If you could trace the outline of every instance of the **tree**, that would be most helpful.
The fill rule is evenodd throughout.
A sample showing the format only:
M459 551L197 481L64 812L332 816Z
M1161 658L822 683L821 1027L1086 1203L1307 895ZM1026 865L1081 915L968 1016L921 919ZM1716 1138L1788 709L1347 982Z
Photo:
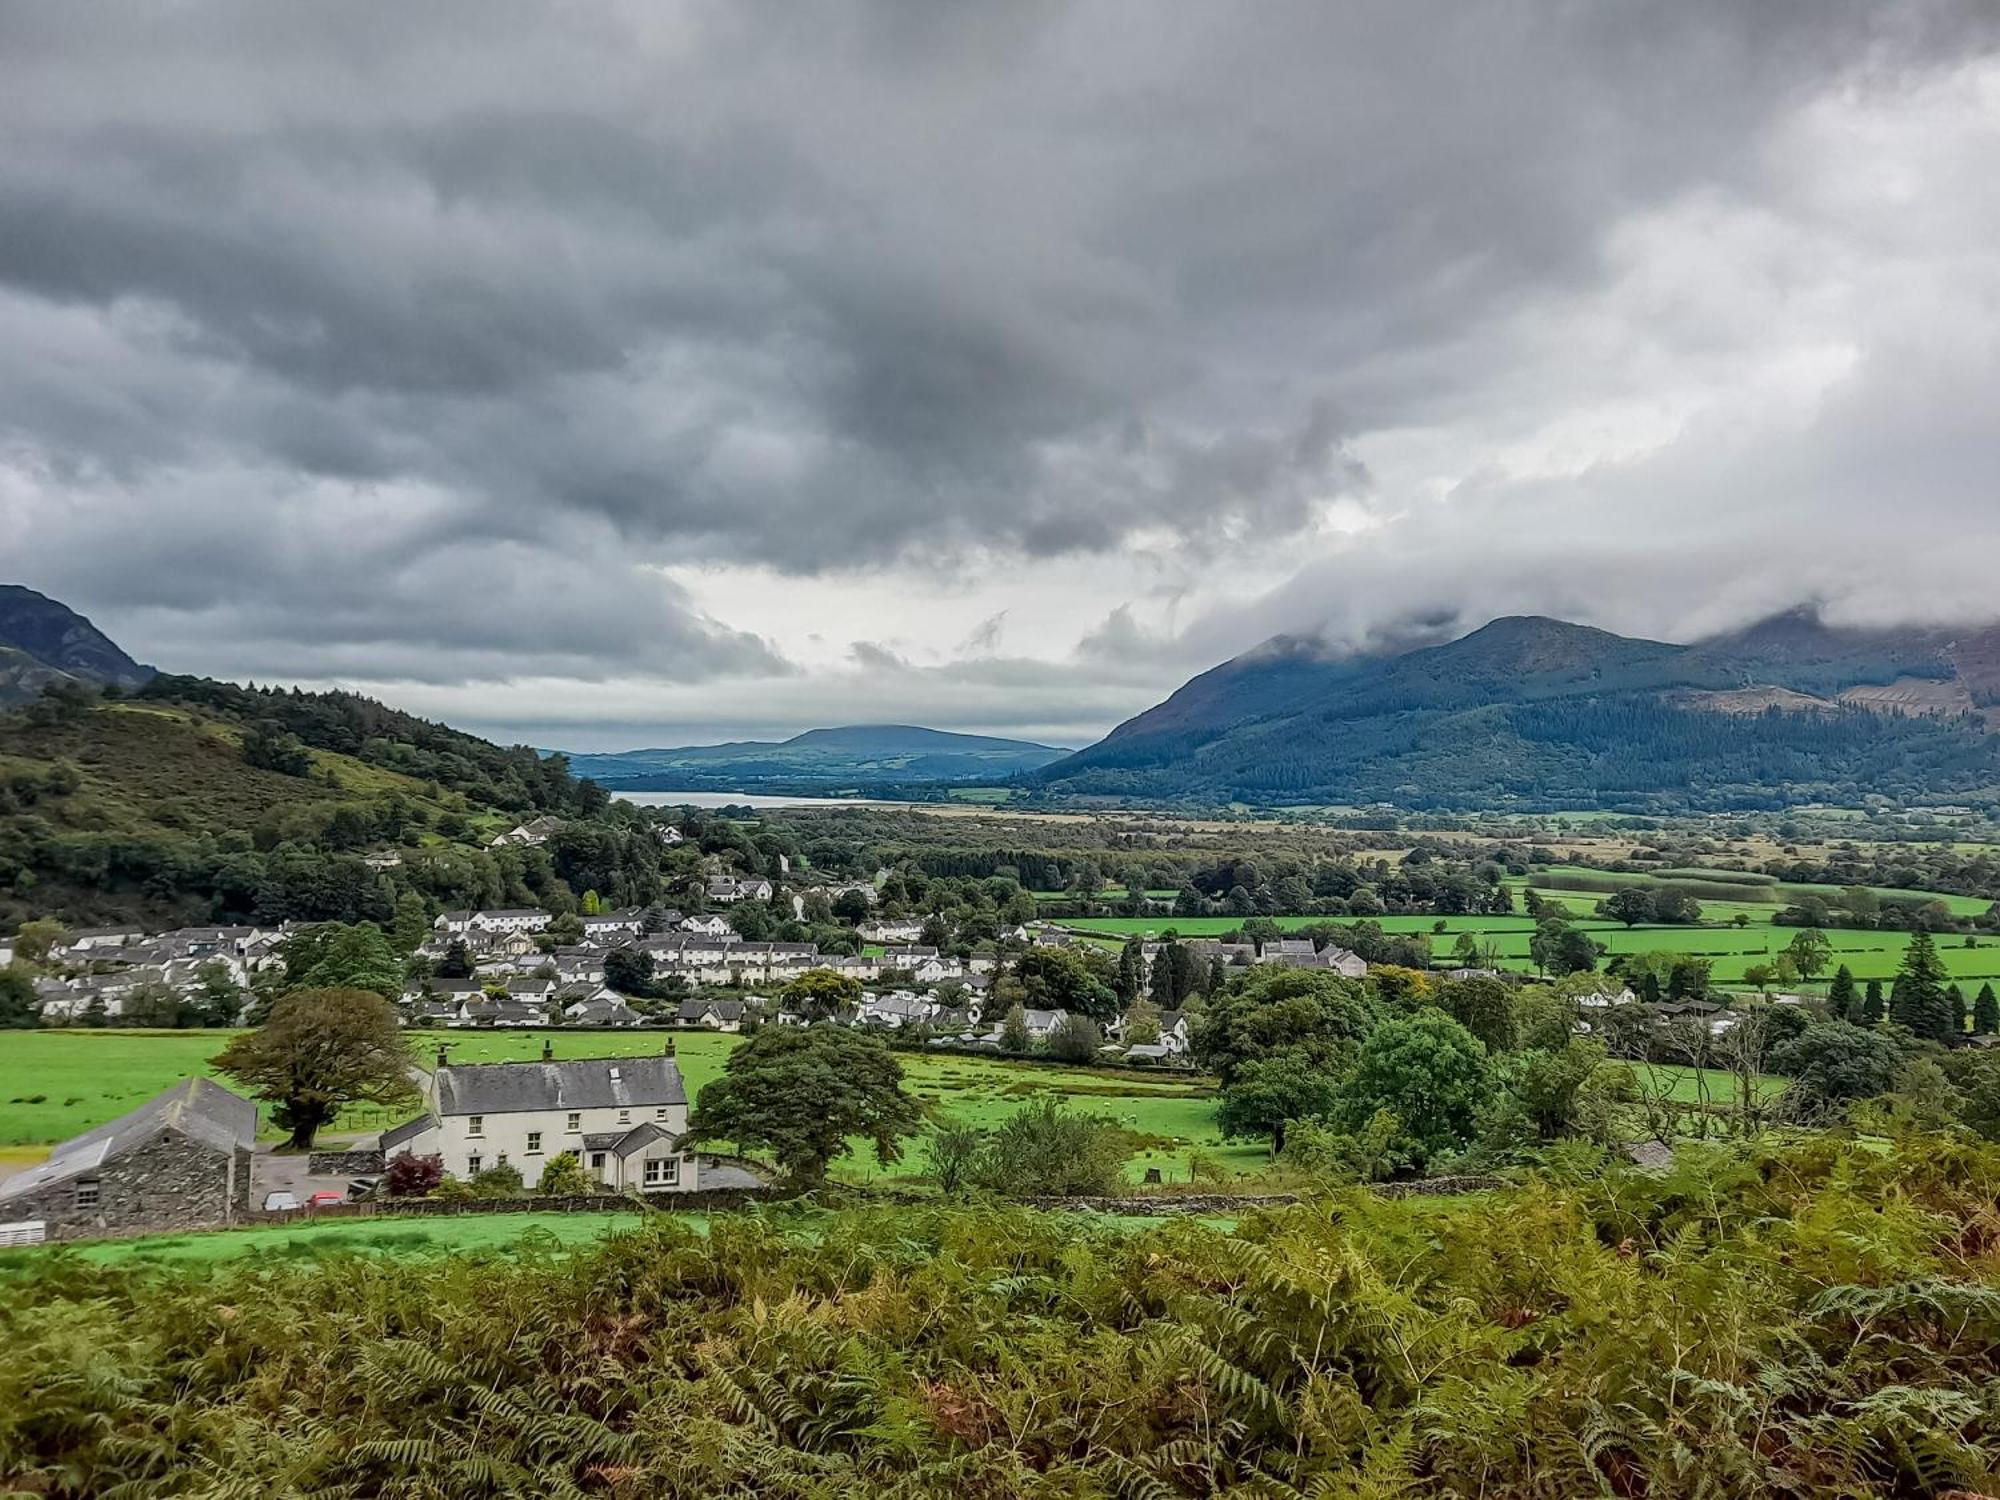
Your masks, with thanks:
M1950 1002L1945 989L1946 973L1929 932L1920 929L1913 934L1898 973L1891 997L1890 1018L1917 1036L1931 1040L1941 1040L1949 1033L1951 1022Z
M602 1186L588 1171L580 1155L564 1150L544 1163L536 1188L537 1195L552 1197L574 1197L587 1196L602 1191Z
M1028 1052L1033 1042L1026 1024L1024 1007L1017 1003L1006 1012L998 1042L1003 1052L1019 1055Z
M439 979L470 979L476 970L468 945L463 937L453 937L448 944L444 956L439 960L435 973Z
M858 979L827 968L816 968L804 972L786 984L780 993L781 1006L812 1021L833 1019L858 1006L864 989Z
M1881 982L1877 979L1870 979L1866 985L1864 998L1858 1024L1871 1027L1879 1024L1885 1018L1885 1008Z
M1441 989L1437 1001L1443 1009L1496 1054L1514 1049L1518 1044L1518 1029L1513 989L1503 981L1481 978L1449 983Z
M1837 1021L1815 1022L1797 1037L1772 1048L1766 1062L1776 1072L1791 1079L1784 1100L1784 1112L1793 1118L1814 1121L1838 1115L1854 1102L1883 1093L1891 1087L1904 1058L1904 1047L1889 1034Z
M1122 946L1114 989L1120 1004L1128 1008L1141 997L1145 972L1142 942L1133 937Z
M1044 1094L1020 1108L991 1134L974 1164L972 1175L977 1185L1001 1194L1062 1196L1111 1194L1123 1187L1124 1167L1131 1154L1131 1138L1112 1120L1065 1107L1057 1098Z
M605 986L627 997L650 998L654 991L654 960L650 953L627 944L612 948L604 955L603 968Z
M1968 1016L1967 1004L1962 988L1956 984L1951 984L1946 991L1947 1005L1951 1023L1950 1034L1956 1038L1965 1035Z
M1558 976L1593 970L1602 951L1600 946L1562 917L1550 916L1540 922L1530 940L1530 954L1540 971Z
M379 926L366 921L353 924L330 922L309 927L285 939L277 948L284 965L285 988L324 990L349 989L369 990L391 1001L401 994L403 986L403 964Z
M936 1127L925 1142L925 1157L928 1173L942 1192L954 1197L970 1184L975 1167L987 1141L987 1133L975 1127L947 1122Z
M901 1063L879 1039L846 1028L765 1027L729 1055L722 1076L701 1088L687 1134L695 1141L723 1140L769 1152L790 1181L809 1186L823 1182L829 1162L851 1152L850 1137L871 1141L878 1161L885 1166L901 1158L900 1139L915 1134L922 1124L917 1102L903 1091Z
M1144 998L1135 1000L1125 1013L1123 1039L1128 1045L1153 1044L1159 1041L1161 1033L1161 1014L1160 1009Z
M334 1121L344 1105L363 1102L392 1105L413 1101L416 1094L409 1075L414 1060L393 1008L380 995L357 989L296 990L280 999L262 1027L235 1036L211 1064L272 1105L272 1120L289 1131L292 1148L309 1150L318 1131Z
M1234 1080L1221 1091L1216 1123L1224 1136L1268 1136L1274 1155L1284 1149L1287 1124L1295 1120L1332 1115L1340 1103L1339 1080L1318 1064L1309 1052L1297 1048L1245 1062L1237 1071Z
M45 962L52 948L63 943L68 938L68 930L61 922L52 918L41 918L22 923L16 934L13 946L17 959L38 964Z
M1992 1035L2000 1030L2000 1000L1996 1000L1994 986L1990 982L1983 984L1975 999L1972 1010L1972 1032L1976 1035Z
M39 1008L33 981L26 972L16 966L10 965L0 971L0 1029L31 1029L39 1025Z
M1655 919L1653 895L1642 886L1632 885L1619 890L1597 904L1597 914L1605 919L1619 921L1629 929L1641 923L1651 922Z
M1827 999L1828 1009L1832 1018L1852 1022L1858 1020L1859 997L1855 979L1850 968L1843 963L1836 971L1830 984Z
M1795 935L1786 951L1801 978L1811 980L1824 970L1831 958L1832 946L1825 933L1815 928L1805 928Z
M1212 1000L1194 1041L1195 1059L1203 1067L1218 1074L1225 1086L1246 1061L1298 1047L1305 1048L1320 1067L1335 1072L1350 1059L1354 1046L1373 1024L1374 1015L1361 985L1325 970L1297 970L1261 965L1231 983Z
M1093 1063L1103 1043L1102 1034L1095 1022L1085 1015L1069 1014L1048 1037L1047 1052L1053 1058L1073 1064Z
M1030 999L1040 1008L1059 1009L1101 1021L1116 1017L1120 1007L1114 987L1092 965L1107 961L1101 950L1040 946L1021 955L1015 973ZM1155 961L1156 975L1166 958L1164 950Z
M1629 1072L1622 1064L1606 1066L1605 1046L1593 1039L1573 1038L1561 1050L1532 1049L1510 1056L1501 1066L1501 1081L1507 1093L1539 1139L1548 1140L1579 1131L1586 1125L1585 1099L1600 1070L1619 1080L1618 1087L1630 1092Z
M1358 1130L1379 1110L1387 1109L1401 1121L1410 1143L1423 1158L1460 1149L1469 1141L1491 1085L1491 1073L1484 1046L1454 1020L1438 1011L1428 1010L1416 1015L1384 1021L1360 1046L1352 1072L1343 1083L1338 1114L1349 1129Z

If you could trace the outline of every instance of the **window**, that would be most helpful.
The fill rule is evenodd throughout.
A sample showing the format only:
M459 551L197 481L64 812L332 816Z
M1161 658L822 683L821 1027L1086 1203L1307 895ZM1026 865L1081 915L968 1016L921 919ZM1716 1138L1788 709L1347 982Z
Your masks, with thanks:
M469 1137L483 1137L483 1115L468 1115L466 1125L466 1130Z
M631 1120L631 1112L629 1108L620 1110L618 1116L618 1123L622 1125L630 1124Z
M78 1179L75 1185L75 1207L80 1208L96 1207L100 1201L100 1183L98 1179Z
M679 1160L672 1158L646 1160L643 1165L643 1183L648 1187L677 1185L679 1172Z
M527 1132L526 1148L527 1154L542 1154L542 1132L536 1131Z
M482 1171L483 1159L480 1155L474 1154L467 1157L467 1172L469 1177L477 1176Z
M593 1170L601 1171L606 1166L606 1153L600 1152L591 1153L590 1165Z
M581 1129L581 1112L569 1112L566 1117L565 1133L579 1133Z

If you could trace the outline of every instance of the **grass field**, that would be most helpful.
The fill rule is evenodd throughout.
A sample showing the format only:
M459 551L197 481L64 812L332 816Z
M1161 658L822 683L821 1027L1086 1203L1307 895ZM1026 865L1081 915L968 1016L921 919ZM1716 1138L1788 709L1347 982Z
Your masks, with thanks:
M1169 1074L1152 1076L1107 1070L1061 1069L996 1059L903 1054L907 1086L939 1115L983 1126L996 1125L1033 1096L1050 1091L1115 1120L1140 1137L1141 1148L1130 1169L1135 1181L1153 1166L1172 1180L1187 1178L1191 1154L1198 1152L1230 1171L1253 1171L1264 1164L1262 1148L1223 1144L1213 1122L1214 1105L1203 1082ZM10 1033L0 1065L0 1172L41 1160L47 1146L119 1116L191 1072L214 1075L207 1062L225 1043L228 1032L63 1031ZM419 1056L428 1066L441 1040L457 1063L539 1058L546 1037L559 1057L650 1055L671 1038L690 1097L722 1072L725 1058L741 1038L708 1032L635 1032L549 1033L453 1031L412 1034ZM907 1147L904 1161L886 1171L860 1153L837 1166L837 1174L856 1182L916 1171L921 1144ZM363 1107L345 1112L334 1132L377 1131L404 1118L403 1113Z
M1643 925L1630 929L1588 915L1597 899L1587 893L1549 892L1569 907L1576 927L1588 933L1612 955L1667 951L1711 959L1716 982L1740 986L1748 967L1772 961L1790 944L1798 929L1773 925L1771 905L1703 902L1704 925L1693 927ZM1460 933L1470 933L1483 948L1490 942L1502 967L1526 973L1534 972L1528 948L1535 924L1532 918L1518 916L1389 916L1375 919L1389 932L1431 934L1435 958L1445 959ZM1894 978L1911 938L1902 932L1826 929L1836 967L1845 963L1859 980ZM1129 936L1157 937L1171 930L1184 937L1215 937L1241 926L1241 918L1149 918L1095 917L1064 919L1063 927L1113 943ZM1964 937L1946 934L1935 939L1941 959L1954 980L1975 988L1988 980L2000 985L2000 938L1977 936L1969 948ZM1310 916L1275 917L1281 929L1291 930L1330 919ZM1740 928L1728 923L1741 910L1750 924ZM1794 987L1824 990L1828 975L1813 985Z
M620 1211L603 1213L470 1215L419 1219L360 1219L102 1241L80 1245L72 1252L93 1263L210 1263L250 1256L306 1260L330 1252L375 1253L397 1255L507 1250L519 1247L525 1239L541 1247L593 1244L612 1232L637 1226L642 1214ZM0 1253L0 1271L48 1251L35 1249ZM706 1226L702 1216L676 1216L680 1222Z

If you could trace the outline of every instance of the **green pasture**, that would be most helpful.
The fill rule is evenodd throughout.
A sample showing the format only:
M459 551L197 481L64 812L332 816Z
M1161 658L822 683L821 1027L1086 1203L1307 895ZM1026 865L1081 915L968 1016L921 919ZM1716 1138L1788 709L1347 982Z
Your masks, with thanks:
M550 1214L476 1214L429 1218L361 1218L91 1242L69 1252L96 1263L213 1263L249 1256L287 1260L310 1259L333 1252L409 1255L515 1250L527 1239L539 1247L571 1247L599 1243L608 1233L637 1227L643 1215L633 1210L600 1213ZM0 1270L48 1252L42 1249L0 1253ZM683 1222L706 1227L702 1216L677 1216Z
M1223 1144L1215 1129L1209 1081L1177 1074L1058 1068L995 1058L901 1053L907 1085L936 1115L982 1126L997 1124L1031 1098L1047 1092L1109 1117L1134 1133L1141 1146L1130 1171L1137 1181L1149 1166L1185 1181L1191 1156L1198 1152L1232 1171L1251 1171L1264 1164L1261 1150ZM124 1114L189 1073L217 1076L207 1061L227 1043L228 1031L162 1032L81 1029L10 1033L0 1057L0 1173L39 1159L45 1147ZM547 1040L557 1058L652 1055L671 1040L691 1099L718 1074L740 1037L708 1032L563 1032L440 1031L411 1033L418 1057L428 1067L442 1042L455 1063L538 1059ZM861 1150L836 1167L849 1180L910 1175L920 1169L921 1141L907 1144L903 1161L885 1171ZM401 1121L405 1112L364 1106L345 1110L330 1134L372 1132Z

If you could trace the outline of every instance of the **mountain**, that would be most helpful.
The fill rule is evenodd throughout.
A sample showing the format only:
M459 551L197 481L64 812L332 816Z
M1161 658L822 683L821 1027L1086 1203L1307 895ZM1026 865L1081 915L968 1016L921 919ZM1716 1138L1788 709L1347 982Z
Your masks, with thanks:
M1065 756L1065 750L1023 741L949 732L908 725L856 725L811 730L781 742L745 741L711 745L598 754L569 753L570 766L578 774L619 789L753 790L761 787L827 790L927 782L993 782L1034 771Z
M22 585L0 585L0 703L25 701L36 697L51 684L69 681L136 689L153 676L153 669L138 664L88 620L66 606Z
M1598 807L1656 811L1833 802L1851 805L1873 794L1913 800L2000 801L2000 672L2000 628L1859 630L1827 626L1813 611L1797 611L1690 645L1636 639L1544 617L1505 617L1448 644L1370 656L1334 656L1314 641L1282 636L1204 674L1095 744L1034 774L1032 783L1054 794L1134 800L1336 805Z

